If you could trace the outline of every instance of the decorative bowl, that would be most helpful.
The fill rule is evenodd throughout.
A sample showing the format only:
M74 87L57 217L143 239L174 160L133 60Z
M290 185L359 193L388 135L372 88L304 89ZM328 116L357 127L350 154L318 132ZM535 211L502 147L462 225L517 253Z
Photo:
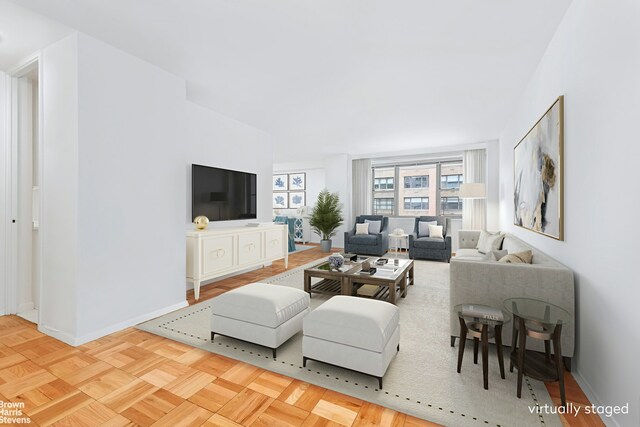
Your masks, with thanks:
M337 253L328 257L328 261L331 268L336 270L340 268L344 263L344 258L341 254Z

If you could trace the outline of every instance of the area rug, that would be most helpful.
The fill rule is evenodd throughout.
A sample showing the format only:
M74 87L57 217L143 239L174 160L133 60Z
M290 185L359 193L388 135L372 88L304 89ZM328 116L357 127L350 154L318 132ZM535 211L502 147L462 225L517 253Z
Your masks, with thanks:
M296 244L295 247L295 252L299 252L315 248L317 246L312 246L300 245Z
M378 391L377 380L372 377L317 362L310 361L303 369L301 349L302 332L295 336L279 348L277 360L272 359L270 349L224 337L217 337L214 343L210 343L210 300L177 311L139 325L140 329L295 378L444 425L469 426L562 426L558 415L537 414L536 408L553 403L543 383L525 377L521 400L516 397L517 374L508 372L508 357L505 363L507 379L501 380L495 349L492 345L489 354L489 390L483 390L482 366L473 364L473 345L467 345L461 373L456 372L458 346L450 347L449 306L449 265L441 262L415 261L415 284L408 289L407 297L399 299L401 330L400 349L385 375L383 389ZM263 282L299 288L303 288L303 270L317 261L262 281ZM314 294L311 300L311 309L316 308L329 297Z

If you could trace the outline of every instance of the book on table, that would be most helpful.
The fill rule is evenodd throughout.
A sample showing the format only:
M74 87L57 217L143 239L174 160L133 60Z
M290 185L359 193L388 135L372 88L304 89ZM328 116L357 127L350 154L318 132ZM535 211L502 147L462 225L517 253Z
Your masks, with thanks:
M461 312L462 316L495 321L504 321L504 315L501 309L493 307L478 305L467 304L462 307Z

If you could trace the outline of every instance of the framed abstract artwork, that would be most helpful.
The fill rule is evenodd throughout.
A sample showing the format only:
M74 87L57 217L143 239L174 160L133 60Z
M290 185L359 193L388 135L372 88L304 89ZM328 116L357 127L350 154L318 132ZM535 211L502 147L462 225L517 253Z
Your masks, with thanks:
M289 192L289 208L292 209L296 209L305 206L305 193L306 192L303 191L299 192Z
M289 191L294 191L305 190L306 182L306 173L293 173L289 175Z
M283 192L281 193L273 193L273 208L276 209L287 209L288 207L288 201L287 194L289 193Z
M524 137L514 148L514 225L563 241L563 148L564 115L563 96L560 96Z
M287 191L288 189L288 175L286 174L276 174L278 175L273 175L273 191Z

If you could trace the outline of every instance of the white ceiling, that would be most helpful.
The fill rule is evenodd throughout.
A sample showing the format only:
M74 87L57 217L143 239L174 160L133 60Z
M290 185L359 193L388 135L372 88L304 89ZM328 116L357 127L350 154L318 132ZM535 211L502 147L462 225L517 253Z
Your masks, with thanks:
M38 50L62 38L71 33L72 29L46 17L34 13L24 8L5 0L0 0L0 70L8 70Z
M496 139L534 71L571 0L449 0L16 0L19 4L107 42L187 79L189 98L223 114L265 130L274 135L276 162L307 160L331 153L356 153L414 149Z

